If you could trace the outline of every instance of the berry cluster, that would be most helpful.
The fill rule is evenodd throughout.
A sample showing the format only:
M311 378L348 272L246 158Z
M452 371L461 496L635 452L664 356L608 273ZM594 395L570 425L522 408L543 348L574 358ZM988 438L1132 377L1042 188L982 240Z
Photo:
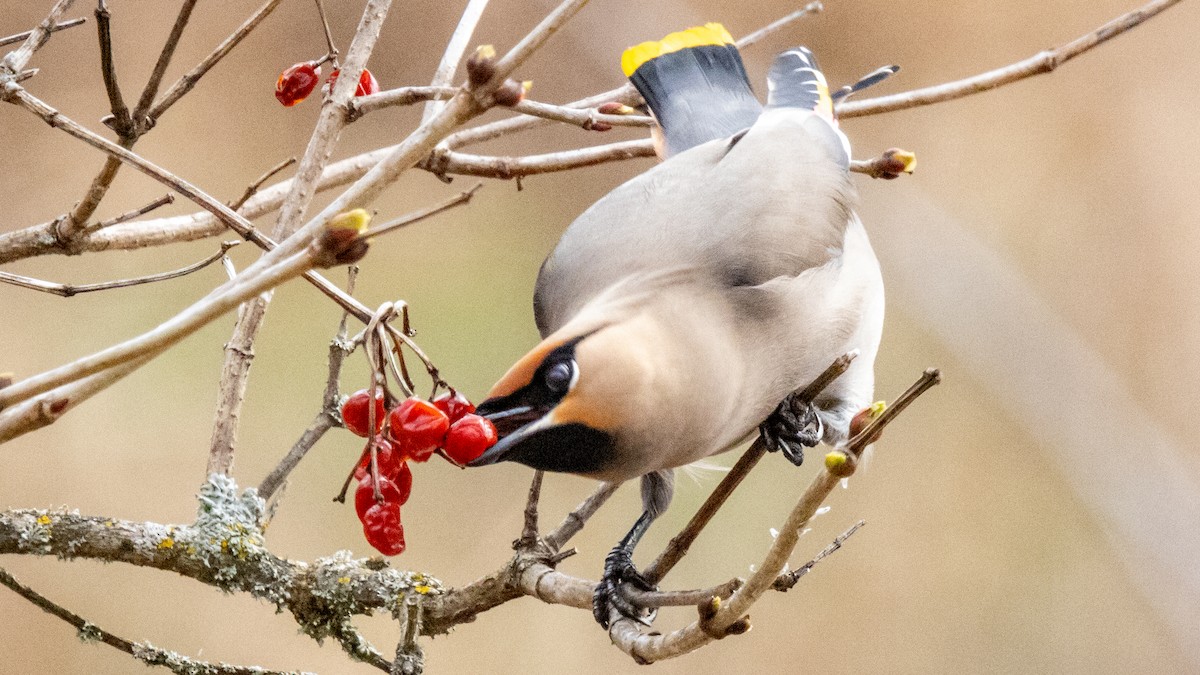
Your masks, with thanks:
M292 107L304 100L314 91L321 78L322 67L320 61L309 61L295 64L283 71L277 81L275 93L277 100L286 107ZM360 96L377 93L380 89L379 84L371 72L364 68L360 76L354 96ZM340 70L335 67L328 77L324 90L327 93L331 91L337 80Z
M460 467L477 458L497 441L497 432L490 421L474 413L475 406L461 394L451 391L429 401L414 396L404 400L388 411L382 398L375 398L365 389L354 393L342 404L341 413L345 427L355 434L369 439L354 471L354 476L359 482L355 495L356 508L368 543L385 555L398 555L406 549L399 508L409 499L412 487L412 474L407 462L425 462L436 453Z

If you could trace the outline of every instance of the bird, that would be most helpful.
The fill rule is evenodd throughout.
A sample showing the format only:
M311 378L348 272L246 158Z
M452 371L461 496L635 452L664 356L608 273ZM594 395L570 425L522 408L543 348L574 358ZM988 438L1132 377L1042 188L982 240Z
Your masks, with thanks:
M757 434L796 465L803 460L803 448L846 441L851 418L872 401L875 361L883 325L884 293L880 267L855 208L856 195L849 176L850 146L834 117L833 97L811 51L801 46L778 54L769 70L766 106L756 98L734 40L722 25L710 22L629 48L622 56L622 69L642 95L657 124L655 136L662 162L611 191L572 222L538 272L534 296L535 321L543 339L500 378L476 411L494 423L500 440L470 465L518 462L539 470L570 473L613 483L640 478L643 513L609 554L592 602L595 619L606 629L619 616L648 623L648 617L619 593L621 583L652 590L631 559L639 540L672 500L675 469L735 447ZM791 398L839 356L857 350L852 366L814 401L802 405Z

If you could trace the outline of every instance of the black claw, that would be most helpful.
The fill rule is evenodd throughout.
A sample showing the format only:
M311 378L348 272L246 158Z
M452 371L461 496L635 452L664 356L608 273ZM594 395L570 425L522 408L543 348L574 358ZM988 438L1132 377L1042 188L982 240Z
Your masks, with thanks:
M759 426L760 434L768 450L772 452L779 451L792 463L798 467L803 461L803 451L805 447L815 447L820 441L823 434L823 425L816 409L811 402L801 404L795 401L795 395L791 394L783 400L772 414Z
M623 617L628 618L648 626L653 621L656 611L645 614L643 609L632 604L621 593L620 588L625 582L641 590L652 591L658 589L639 573L632 561L630 552L620 545L612 550L606 558L603 576L595 591L593 598L593 616L603 628L608 629L610 623L609 619L613 610Z

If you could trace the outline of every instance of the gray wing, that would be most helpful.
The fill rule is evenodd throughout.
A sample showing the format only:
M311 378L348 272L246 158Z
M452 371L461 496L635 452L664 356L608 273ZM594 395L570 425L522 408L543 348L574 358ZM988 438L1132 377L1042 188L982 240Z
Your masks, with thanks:
M598 294L628 276L651 270L698 268L727 286L752 286L780 276L795 276L840 254L852 193L846 172L831 154L827 124L809 113L769 110L742 136L708 142L677 155L613 190L573 222L540 270L534 297L535 318L543 337L555 331Z

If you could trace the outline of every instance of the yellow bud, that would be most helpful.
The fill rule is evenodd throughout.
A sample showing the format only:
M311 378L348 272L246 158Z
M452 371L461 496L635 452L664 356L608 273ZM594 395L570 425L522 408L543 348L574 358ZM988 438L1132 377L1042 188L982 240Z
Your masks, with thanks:
M339 214L332 219L328 226L331 229L345 229L352 230L357 233L365 231L369 225L372 217L370 213L360 207L355 209Z
M497 53L493 45L485 44L477 47L474 54L475 57L481 59L490 59L495 58Z
M845 465L848 459L846 454L840 451L831 451L825 455L825 466L831 473L835 473Z

